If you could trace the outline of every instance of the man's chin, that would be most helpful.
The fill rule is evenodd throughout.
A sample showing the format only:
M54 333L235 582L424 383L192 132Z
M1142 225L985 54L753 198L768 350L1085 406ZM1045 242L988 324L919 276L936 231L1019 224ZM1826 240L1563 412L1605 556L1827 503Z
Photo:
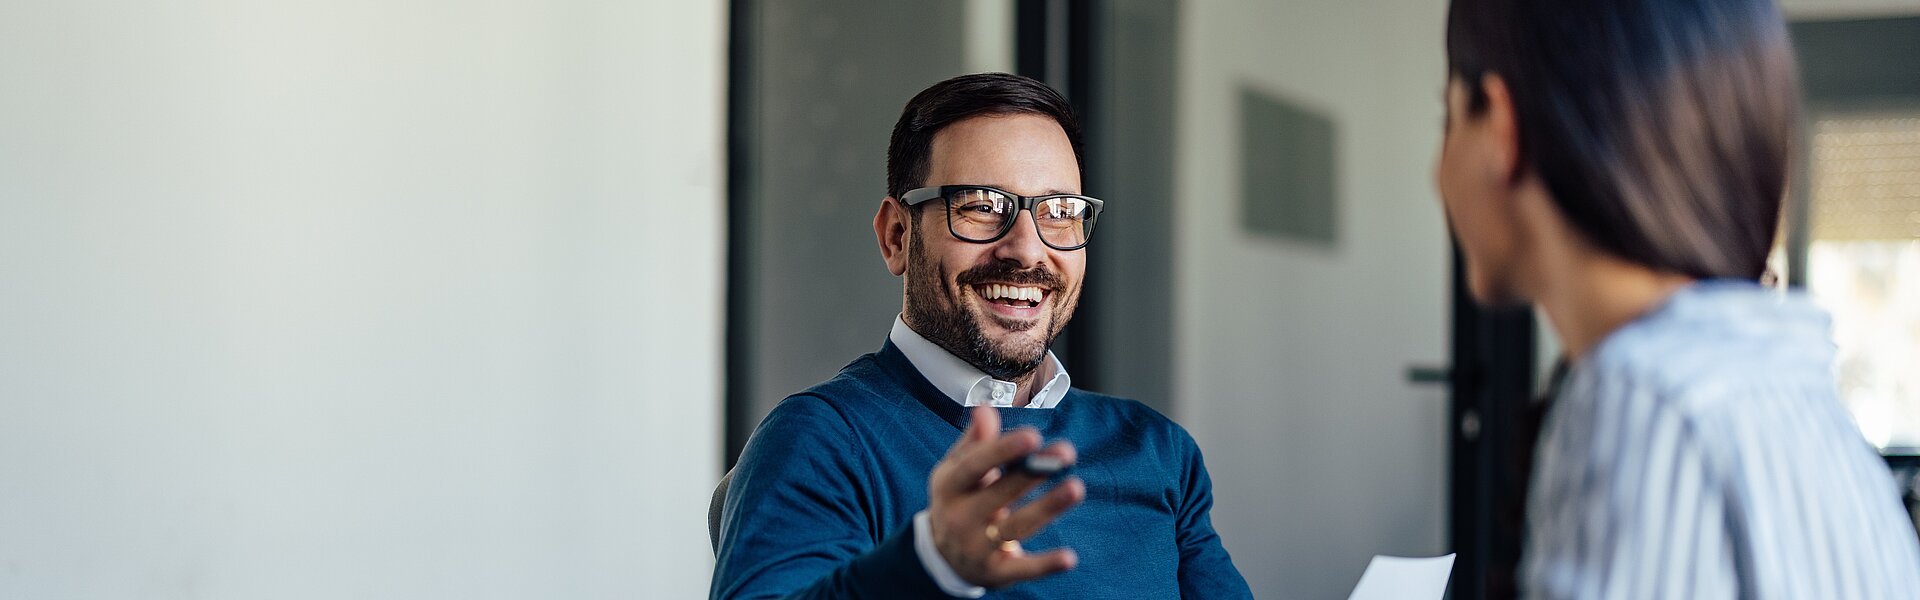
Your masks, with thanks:
M1046 313L1042 312L1032 317L1021 318L1002 314L987 306L975 305L972 309L974 324L977 330L989 338L998 339L1011 334L1022 334L1036 329L1045 330L1042 326L1047 317Z
M1044 362L1046 355L1046 349L1025 338L1015 339L1003 339L990 341L991 347L990 352L992 359L1008 372L996 373L989 371L990 375L1000 379L1010 380L1030 373Z
M1047 315L1043 314L1035 317L1027 318L1010 317L993 312L989 309L975 311L973 317L975 329L984 337L995 342L1027 342L1046 330Z
M1023 331L996 331L989 329L983 331L986 337L999 354L1006 357L1010 357L1030 353L1044 354L1048 341L1041 337L1042 328L1036 326Z

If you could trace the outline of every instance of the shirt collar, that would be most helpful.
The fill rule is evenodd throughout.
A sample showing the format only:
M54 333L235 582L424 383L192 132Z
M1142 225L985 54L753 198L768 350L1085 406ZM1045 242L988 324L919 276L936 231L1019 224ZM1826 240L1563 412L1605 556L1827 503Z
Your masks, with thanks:
M1011 407L1017 393L1017 384L995 379L913 331L897 316L888 338L924 377L951 400L965 407L980 405ZM1050 350L1041 367L1052 372L1027 407L1032 408L1054 408L1064 398L1071 386L1071 377Z

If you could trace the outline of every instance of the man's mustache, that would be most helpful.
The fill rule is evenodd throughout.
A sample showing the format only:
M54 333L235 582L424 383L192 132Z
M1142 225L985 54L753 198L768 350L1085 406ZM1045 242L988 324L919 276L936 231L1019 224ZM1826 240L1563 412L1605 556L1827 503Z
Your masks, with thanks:
M1059 290L1062 286L1061 277L1053 272L1044 268L1018 269L1001 264L994 264L972 268L959 274L956 278L957 283L969 286L987 282L1020 285L1040 286L1050 290Z

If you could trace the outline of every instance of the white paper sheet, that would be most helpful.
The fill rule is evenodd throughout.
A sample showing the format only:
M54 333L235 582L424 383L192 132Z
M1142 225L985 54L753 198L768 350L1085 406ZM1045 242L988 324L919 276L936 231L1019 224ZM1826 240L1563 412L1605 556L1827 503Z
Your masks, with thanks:
M1348 600L1440 600L1444 596L1455 559L1454 553L1442 556L1429 558L1411 558L1384 556L1374 556Z

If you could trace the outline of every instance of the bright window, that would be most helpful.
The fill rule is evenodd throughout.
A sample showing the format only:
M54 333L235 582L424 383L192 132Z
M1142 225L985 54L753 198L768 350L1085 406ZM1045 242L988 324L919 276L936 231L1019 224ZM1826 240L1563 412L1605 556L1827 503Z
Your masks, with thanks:
M1839 356L1836 373L1842 397L1867 438L1882 449L1909 453L1920 447L1920 110L1821 118L1812 125L1810 239L1807 251L1807 288L1832 313Z

